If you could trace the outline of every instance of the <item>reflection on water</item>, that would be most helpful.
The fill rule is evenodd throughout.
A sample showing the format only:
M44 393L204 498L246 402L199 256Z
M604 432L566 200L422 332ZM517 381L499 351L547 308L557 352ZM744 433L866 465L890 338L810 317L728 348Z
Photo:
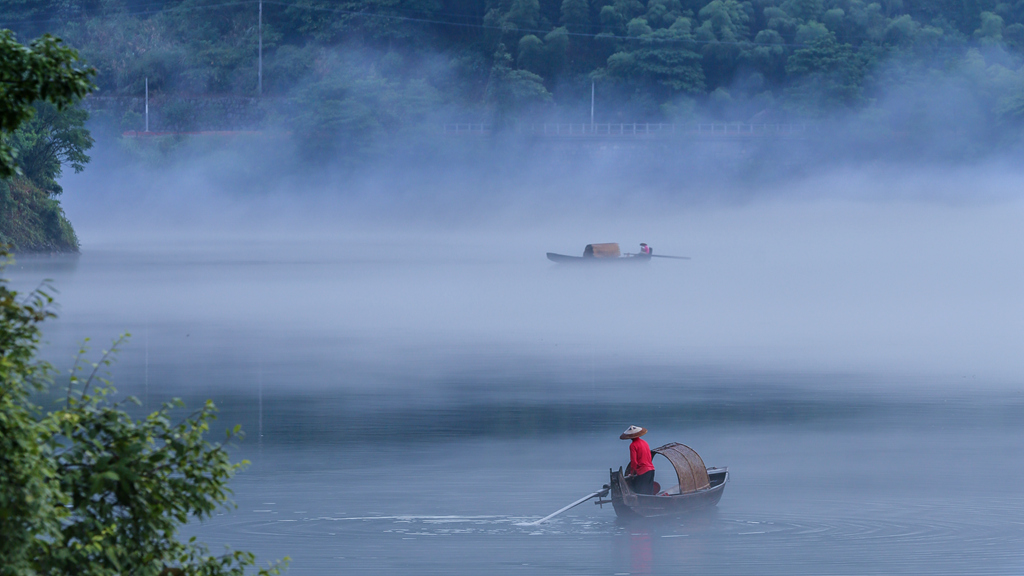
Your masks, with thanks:
M854 371L838 348L858 335L836 326L836 339L819 345L792 325L749 322L764 297L746 302L748 316L706 313L738 295L716 296L707 272L684 277L679 269L653 268L636 277L577 275L514 259L497 266L475 255L419 261L301 253L269 247L253 257L247 250L89 252L76 259L28 258L7 274L22 288L50 275L60 288L61 319L47 327L48 356L64 367L81 337L94 336L100 343L127 329L135 334L113 373L120 391L143 399L146 409L177 395L193 406L208 397L217 400L224 428L241 422L250 435L234 449L253 464L233 482L238 508L188 529L208 542L255 550L264 561L291 555L290 575L361 574L1018 574L1024 571L1024 492L1019 481L1024 475L1024 396L1015 384L983 389L969 374L949 373L938 383L896 370ZM621 523L610 508L586 503L538 527L517 525L543 516L607 483L609 469L625 464L628 449L616 436L632 422L649 427L652 446L678 440L695 448L709 466L729 466L732 476L719 506L710 514L658 522ZM815 364L765 361L775 355L814 358L816 350L844 360L829 370ZM664 296L657 305L607 306L635 289ZM733 335L745 345L733 348L720 344ZM656 459L659 479L672 472ZM807 322L811 311L794 308Z

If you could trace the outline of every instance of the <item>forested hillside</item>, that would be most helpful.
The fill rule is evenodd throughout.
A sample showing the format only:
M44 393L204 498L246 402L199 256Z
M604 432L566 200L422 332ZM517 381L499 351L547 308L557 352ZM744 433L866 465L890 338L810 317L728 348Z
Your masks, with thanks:
M588 121L592 81L598 94L597 121L685 121L696 117L732 121L801 121L853 114L902 132L922 124L947 123L983 133L1015 124L1024 116L1024 0L575 0L367 0L360 2L285 0L262 2L263 80L258 80L259 3L253 0L226 2L219 0L0 0L1 25L17 30L22 41L48 30L62 37L99 71L97 96L142 96L146 79L170 126L202 129L187 97L285 97L301 105L265 108L264 120L282 119L310 133L374 133L427 122L460 121L503 123L529 118ZM138 111L119 112L125 129L140 129Z

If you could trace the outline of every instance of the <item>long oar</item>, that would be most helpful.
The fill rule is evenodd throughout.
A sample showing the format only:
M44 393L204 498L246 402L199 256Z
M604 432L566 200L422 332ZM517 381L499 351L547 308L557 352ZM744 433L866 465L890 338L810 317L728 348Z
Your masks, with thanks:
M652 254L651 257L663 258L678 259L685 260L689 260L692 258L688 257L672 256L668 255L664 255Z
M532 526L537 525L558 515L592 498L602 496L608 493L608 489L603 489L601 490L590 494L568 505L541 519L533 522L523 523L517 524L523 526Z

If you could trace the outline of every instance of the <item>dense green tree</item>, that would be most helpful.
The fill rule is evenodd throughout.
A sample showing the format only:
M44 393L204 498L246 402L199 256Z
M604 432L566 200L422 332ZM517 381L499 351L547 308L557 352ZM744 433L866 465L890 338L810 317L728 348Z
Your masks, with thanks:
M803 23L819 19L824 11L824 2L821 0L784 0L781 4L780 8L793 18Z
M571 32L576 33L585 33L590 32L590 8L587 0L563 0L561 4L561 14L560 23Z
M1005 28L1002 36L1008 48L1015 53L1021 53L1024 49L1024 23L1019 22L1010 25Z
M301 146L308 157L318 159L330 158L339 151L358 155L374 148L381 136L396 133L407 127L419 125L424 117L436 106L438 99L436 90L421 80L390 77L384 72L388 69L401 70L400 62L367 62L365 54L348 51L339 51L323 56L318 77L296 91L294 113L287 119L300 135Z
M39 101L34 105L35 115L8 138L8 143L16 150L18 166L26 177L43 190L52 195L59 195L64 191L56 180L62 175L64 166L68 165L78 174L90 159L86 152L92 147L94 140L84 125L89 113L78 107L68 107L61 109L47 101Z
M644 5L637 0L615 0L610 4L602 6L599 13L602 30L611 34L622 35L626 33L626 27L629 22L636 18L640 17L644 11Z
M740 41L747 38L749 33L747 25L749 20L749 15L747 11L748 4L739 2L735 0L712 0L698 12L701 23L699 30L708 33L708 39L714 39L732 42Z
M187 93L207 93L218 94L231 93L251 95L257 91L257 15L249 4L224 3L219 0L182 0L165 13L171 29L187 48L184 53L184 69L180 77L181 88ZM268 45L271 38L266 38Z
M511 5L502 22L517 29L530 31L538 29L540 21L540 6L538 0L512 0Z
M824 24L816 21L811 21L804 24L800 24L797 28L796 34L794 40L796 44L805 45L809 45L814 43L818 40L832 34Z
M654 83L668 89L667 96L677 93L695 94L703 92L705 88L704 76L700 64L701 56L692 50L692 38L681 29L664 29L640 35L632 50L617 52L608 59L606 73L610 78L635 86L645 82Z
M82 22L71 22L63 31L66 42L78 47L82 59L94 66L97 72L95 80L101 91L111 94L126 94L135 95L143 93L145 79L148 78L151 92L174 91L185 88L181 80L187 68L186 46L176 38L166 17L160 16L149 19L143 19L123 13L117 13L104 18L92 18Z
M544 86L541 76L529 71L513 69L511 65L512 59L504 45L500 43L494 57L494 62L486 90L485 101L493 107L496 126L501 127L508 123L510 114L515 111L550 102L551 96Z
M522 37L519 42L518 51L517 64L519 68L533 72L537 74L542 75L547 72L547 62L546 53L543 41L533 34L529 34Z
M783 38L776 30L765 29L760 31L754 39L754 44L747 47L743 54L743 60L769 80L779 82L785 75L785 64L787 56Z
M763 14L766 24L766 30L770 30L781 36L786 43L793 42L799 23L797 19L791 16L782 9L775 6L769 6L764 9Z
M871 42L882 42L889 21L883 14L881 6L876 2L869 3L859 2L850 2L850 19L852 24L850 30L849 37L858 43Z
M280 15L283 20L277 25L285 36L309 37L323 43L331 43L348 39L359 39L367 41L413 41L423 35L423 27L416 24L408 18L430 20L440 8L438 0L365 0L340 2L328 0L296 0L286 4ZM242 4L251 13L251 4Z
M323 0L296 0L289 4L281 15L284 20L283 24L298 38L307 38L320 43L328 43L335 42L344 35L348 28L347 21L333 10L336 3Z
M647 4L647 10L643 18L653 26L658 28L669 27L673 25L677 19L683 16L681 5L679 0L649 0Z
M653 33L653 29L644 18L635 18L627 24L627 32L630 37L639 38Z
M703 57L702 65L705 76L712 85L728 85L732 80L740 59L744 44L748 37L749 3L741 3L735 0L713 0L699 11L700 25L694 32L694 37L702 43L700 50Z
M1003 32L1005 25L1004 19L995 12L981 12L979 28L974 31L974 37L982 42L983 45L992 45L999 46L1003 41Z
M52 32L54 25L60 22L70 20L82 15L85 3L78 0L0 0L0 14L3 18L2 25L10 28L22 37L35 37L47 32Z
M844 21L846 13L842 8L836 7L825 11L820 21L834 34L840 37L844 30Z
M790 92L797 105L803 106L805 111L824 110L833 107L850 107L860 104L863 100L863 84L866 67L865 59L848 44L839 44L830 33L808 47L796 50L787 62L786 70L796 81Z
M599 13L599 17L602 29L605 34L611 36L624 34L627 20L623 17L621 13L612 6L607 5L602 7Z
M73 50L63 45L59 39L49 36L40 37L27 46L19 44L9 30L0 30L0 134L12 132L35 115L34 103L39 100L46 101L62 110L86 95L93 87L90 79L93 74L93 70L80 65L78 54ZM16 174L16 160L13 149L5 137L0 139L0 178L7 178Z
M885 33L885 41L890 44L901 45L909 45L914 42L921 29L921 25L908 15L903 15L893 19L887 25Z
M311 50L289 45L284 45L265 56L264 67L264 94L277 95L287 94L291 89L309 76L312 72L316 56Z
M878 90L883 77L893 82L899 69L956 71L971 47L987 48L985 57L1015 70L1024 60L1024 0L483 0L377 0L357 1L297 0L264 6L264 95L296 96L322 75L322 62L339 47L368 47L384 53L414 54L426 66L426 54L444 54L427 84L460 100L459 109L478 117L480 105L495 106L486 96L506 92L494 78L516 79L522 94L536 93L538 84L554 92L557 105L571 108L581 103L583 79L589 76L614 79L633 101L645 100L644 114L656 114L661 104L676 102L680 91L670 86L684 86L687 93L710 95L722 87L736 107L753 88L772 95L770 105L796 115L823 107L855 108L870 105L870 100L850 94ZM252 4L202 0L169 0L155 4L138 0L0 0L0 13L37 17L81 49L84 58L100 70L96 80L106 95L139 96L147 76L152 92L165 101L162 117L195 118L181 94L253 96L256 83L255 9ZM847 66L857 90L815 86L812 78L845 76L837 71L805 73L798 57L791 73L786 64L796 51L810 49L828 36L853 51L859 64ZM512 50L515 64L504 70L494 59L499 43ZM723 91L712 102L709 95L696 98L696 110L721 109ZM672 52L680 35L691 40L679 53ZM693 54L699 55L700 79L692 73ZM660 34L672 36L663 47L653 40ZM61 21L56 14L74 14Z
M560 27L553 30L544 36L544 42L548 66L547 65L548 77L553 79L561 75L566 68L570 55L570 49L571 43L566 28Z

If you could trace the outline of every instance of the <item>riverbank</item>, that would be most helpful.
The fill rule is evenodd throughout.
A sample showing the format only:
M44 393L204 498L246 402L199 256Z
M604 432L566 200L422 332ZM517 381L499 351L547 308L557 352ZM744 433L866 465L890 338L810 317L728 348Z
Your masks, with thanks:
M70 222L66 217L59 201L26 178L19 176L9 180L0 180L0 243L10 245L14 252L26 252L77 253L79 249L78 238Z

